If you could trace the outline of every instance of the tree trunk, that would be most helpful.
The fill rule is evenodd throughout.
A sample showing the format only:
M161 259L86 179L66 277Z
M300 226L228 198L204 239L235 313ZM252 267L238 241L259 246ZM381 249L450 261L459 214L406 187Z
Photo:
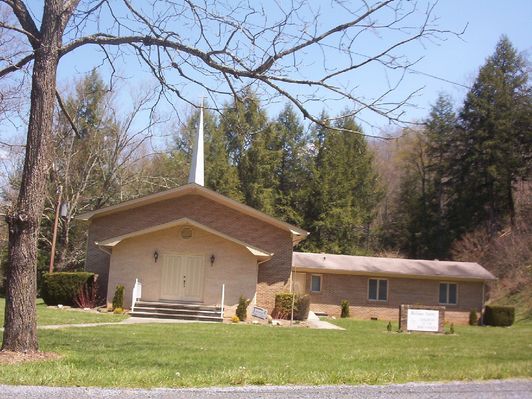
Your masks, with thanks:
M44 209L45 191L48 169L51 163L52 123L55 99L56 73L62 34L62 14L63 1L59 0L45 1L40 41L34 48L35 54L32 79L31 104L24 166L18 200L7 220L9 227L9 258L7 272L6 306L2 350L22 352L33 352L38 350L36 331L36 310L35 306L36 288L37 241L41 217Z

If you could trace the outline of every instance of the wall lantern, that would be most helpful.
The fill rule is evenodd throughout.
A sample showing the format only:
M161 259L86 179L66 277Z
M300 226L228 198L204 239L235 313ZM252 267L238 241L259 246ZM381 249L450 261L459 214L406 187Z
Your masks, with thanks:
M159 254L157 250L156 249L153 254L154 260L156 264L159 256Z
M215 256L213 253L210 258L211 268L213 265L215 260Z

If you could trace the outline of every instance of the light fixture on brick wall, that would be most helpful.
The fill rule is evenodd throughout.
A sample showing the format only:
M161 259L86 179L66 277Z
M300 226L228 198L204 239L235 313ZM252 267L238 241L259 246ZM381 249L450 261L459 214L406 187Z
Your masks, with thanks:
M215 260L215 256L213 253L210 258L211 268L213 265Z
M155 250L153 254L154 260L156 264L159 257L159 254L157 250Z

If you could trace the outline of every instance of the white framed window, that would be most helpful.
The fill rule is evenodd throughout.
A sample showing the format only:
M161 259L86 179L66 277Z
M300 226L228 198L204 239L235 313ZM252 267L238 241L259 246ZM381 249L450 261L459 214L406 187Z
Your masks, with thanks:
M322 275L317 274L313 274L312 276L311 274L310 291L313 293L317 293L321 292L322 288Z
M388 295L388 279L373 279L369 278L368 281L368 300L373 301L383 301L383 302L387 301Z
M439 284L439 304L446 305L457 305L457 298L458 292L457 285L458 284L454 283L443 282Z

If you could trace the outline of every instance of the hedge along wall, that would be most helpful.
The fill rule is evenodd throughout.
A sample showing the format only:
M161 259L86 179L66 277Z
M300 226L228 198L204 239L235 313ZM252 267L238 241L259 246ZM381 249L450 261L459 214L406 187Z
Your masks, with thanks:
M282 319L291 319L292 300L294 303L294 320L306 320L308 317L310 305L310 296L308 295L300 296L296 294L290 293L281 293L276 295L275 300L275 307L272 313L272 317Z
M96 276L94 273L86 272L55 272L53 273L47 273L43 274L43 284L41 294L44 301L47 305L56 305L60 304L70 306L75 306L74 298L79 292L84 285L91 285L95 284Z
M510 326L514 323L515 319L515 308L510 306L486 306L484 313L483 322L485 325L496 326Z

